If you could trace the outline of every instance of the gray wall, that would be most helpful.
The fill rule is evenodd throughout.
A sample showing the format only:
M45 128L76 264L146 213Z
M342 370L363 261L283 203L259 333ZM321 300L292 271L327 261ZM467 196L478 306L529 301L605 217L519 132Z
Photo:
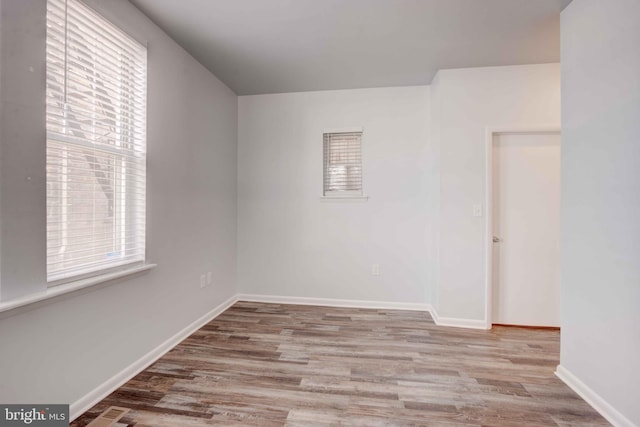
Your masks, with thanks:
M0 131L2 157L0 165L0 184L2 231L0 254L3 267L0 271L0 300L6 300L43 290L46 265L46 246L43 240L46 232L45 155L45 126L44 121L45 101L45 19L46 1L30 1L2 0L0 24L0 78L2 113Z
M427 265L426 231L427 193L427 139L429 108L429 86L348 90L249 96L239 97L239 234L238 238L239 288L243 293L271 295L412 303L424 303ZM324 129L355 127L363 127L363 187L369 201L322 202L322 135ZM380 264L380 276L371 276L373 263Z
M228 298L236 294L236 233L237 97L126 0L90 0L90 4L141 42L148 42L148 131L147 236L148 260L158 264L157 269L0 315L0 401L4 403L31 402L74 402ZM2 301L46 289L45 264L45 141L44 104L45 0L1 0L0 81L2 96L0 185L2 230L1 249L2 269L0 292ZM199 289L200 273L213 271L213 286Z
M574 0L562 13L562 44L561 48L562 80L562 322L561 365L636 425L640 425L640 272L640 48L640 3L636 0Z

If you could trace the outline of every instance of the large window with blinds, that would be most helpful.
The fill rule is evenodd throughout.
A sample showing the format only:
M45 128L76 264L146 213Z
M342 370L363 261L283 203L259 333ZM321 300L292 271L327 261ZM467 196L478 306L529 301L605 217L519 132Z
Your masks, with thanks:
M323 182L324 196L358 196L362 195L362 158L361 154L362 132L347 132L323 133L324 178Z
M145 261L146 125L146 48L78 0L47 0L46 85L47 248L47 277L49 286Z

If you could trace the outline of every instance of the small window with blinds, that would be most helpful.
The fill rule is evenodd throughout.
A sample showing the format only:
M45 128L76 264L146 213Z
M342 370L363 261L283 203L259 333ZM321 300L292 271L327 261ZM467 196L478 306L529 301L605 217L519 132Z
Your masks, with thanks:
M145 261L146 128L146 48L78 0L47 0L46 89L47 277L49 286Z
M323 187L325 196L345 197L362 195L362 158L361 153L362 131L356 132L346 132L324 133L323 137L324 175Z

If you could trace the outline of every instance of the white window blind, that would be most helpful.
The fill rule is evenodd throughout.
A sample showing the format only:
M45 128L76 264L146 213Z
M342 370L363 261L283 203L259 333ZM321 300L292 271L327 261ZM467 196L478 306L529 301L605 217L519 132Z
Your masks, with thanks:
M92 274L145 259L146 125L146 48L77 0L47 0L46 84L47 174L47 279L54 284L69 278Z
M362 194L362 165L361 150L362 132L342 132L338 133L324 133L324 195L358 195Z

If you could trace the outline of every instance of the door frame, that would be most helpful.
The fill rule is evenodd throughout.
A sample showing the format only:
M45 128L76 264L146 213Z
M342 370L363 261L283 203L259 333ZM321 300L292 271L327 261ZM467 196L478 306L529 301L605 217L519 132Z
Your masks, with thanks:
M513 134L545 134L552 133L561 135L561 126L558 124L542 124L540 125L502 126L489 126L485 128L485 198L484 202L485 206L485 295L485 329L492 329L492 324L493 269L493 168L493 140L496 135Z

